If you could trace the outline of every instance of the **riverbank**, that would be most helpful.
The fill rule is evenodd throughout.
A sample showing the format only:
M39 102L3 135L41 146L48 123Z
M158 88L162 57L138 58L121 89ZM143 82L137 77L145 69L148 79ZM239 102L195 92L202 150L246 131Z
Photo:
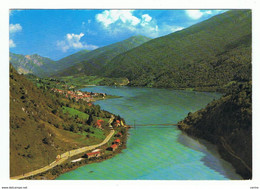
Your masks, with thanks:
M242 180L243 178L239 175L235 173L235 169L232 165L232 164L222 158L218 151L218 149L217 145L213 144L210 142L206 140L196 137L189 135L184 132L182 132L182 133L178 138L178 142L190 148L199 152L201 152L206 155L202 159L201 157L201 162L205 165L225 176L227 178L233 180Z
M181 130L189 136L192 137L199 139L204 139L217 147L217 150L220 155L221 159L222 158L231 164L239 175L244 179L252 179L252 170L249 166L241 162L244 162L240 157L232 153L232 148L225 146L221 139L218 143L217 141L208 139L211 138L204 135L211 135L211 134L203 132L195 131L194 130L192 131L187 130L184 125L179 125L180 130Z
M109 142L100 147L104 152L100 157L95 157L88 159L83 156L86 154L85 152L71 157L61 165L58 165L50 170L47 171L27 178L23 178L26 180L53 180L60 176L60 175L86 165L94 163L98 163L111 158L122 152L123 149L126 149L126 145L128 136L128 131L129 127L125 127L118 130L117 130L112 138L111 138ZM118 133L122 133L122 137L120 137L121 143L115 151L107 151L106 149L111 145L113 140L119 137L114 137L118 135ZM82 158L82 161L72 162L73 160L80 159L78 158Z
M222 158L231 163L239 174L245 179L252 179L252 87L251 83L238 85L237 89L227 94L223 97L208 104L205 108L193 113L189 113L187 117L182 121L178 123L178 127L183 131L189 135L204 139L216 145Z

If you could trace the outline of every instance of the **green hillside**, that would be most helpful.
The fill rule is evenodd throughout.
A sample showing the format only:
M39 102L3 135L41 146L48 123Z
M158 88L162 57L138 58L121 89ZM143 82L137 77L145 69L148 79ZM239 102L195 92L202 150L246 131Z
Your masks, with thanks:
M87 58L88 57L88 53L91 51L85 49L83 50L81 50L73 54L63 58L57 61L56 62L57 66L59 67L58 71L65 69L74 65Z
M110 63L105 66L100 73L104 76L115 77L127 77L130 81L130 85L135 86L161 87L184 88L194 88L198 90L214 90L232 81L246 81L251 79L251 10L232 10L213 17L207 20L180 31L158 38L154 39L135 48L119 55L112 59Z
M112 114L108 112L101 110L99 106L93 105L89 106L88 102L82 101L77 101L67 98L63 95L57 94L41 87L37 88L33 83L26 79L25 76L18 74L12 65L10 65L10 176L14 176L29 172L47 165L55 160L56 156L70 150L89 145L97 144L103 141L110 130L107 123ZM98 119L104 120L104 125L102 130L96 127L94 122ZM93 120L88 120L90 114Z
M54 75L55 76L61 76L82 75L95 75L99 73L100 73L100 69L105 65L109 63L111 59L112 59L116 56L127 51L140 45L150 40L150 38L144 36L138 35L140 36L134 36L120 42L116 43L103 47L99 48L88 53L84 54L80 57L81 61L80 62L78 57L77 62L79 62L74 66L68 68Z
M189 113L185 119L179 123L179 128L184 131L193 136L205 139L217 145L221 156L232 164L238 173L246 179L252 179L252 83L250 82L232 85L230 86L229 91L225 96L218 100L216 100L207 105L207 107L194 113Z

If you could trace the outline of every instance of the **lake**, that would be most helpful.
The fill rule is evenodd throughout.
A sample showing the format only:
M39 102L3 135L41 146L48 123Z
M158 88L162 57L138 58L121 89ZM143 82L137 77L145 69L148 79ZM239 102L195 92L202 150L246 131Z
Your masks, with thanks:
M101 108L123 117L128 125L152 124L154 125L133 128L129 130L129 135L127 143L127 149L125 149L119 154L112 158L99 163L95 163L83 166L74 170L61 175L56 179L60 180L219 180L242 179L239 175L236 174L234 168L227 162L220 158L215 147L205 141L192 138L183 133L175 126L163 126L154 124L173 124L185 118L189 112L193 112L204 107L212 100L220 98L222 94L214 93L186 91L167 89L123 87L93 86L81 90L86 91L98 92L121 96L120 98L104 100L95 102L95 104L99 104Z

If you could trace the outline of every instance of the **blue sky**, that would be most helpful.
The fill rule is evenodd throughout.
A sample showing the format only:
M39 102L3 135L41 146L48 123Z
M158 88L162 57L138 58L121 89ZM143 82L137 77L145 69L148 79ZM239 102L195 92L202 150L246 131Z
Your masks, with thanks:
M83 49L91 50L117 42L121 41L135 35L142 35L153 38L159 37L188 27L196 23L200 22L225 11L223 10L10 10L10 17L9 31L10 35L9 43L10 51L14 53L27 55L36 53L42 56L57 60L71 54Z

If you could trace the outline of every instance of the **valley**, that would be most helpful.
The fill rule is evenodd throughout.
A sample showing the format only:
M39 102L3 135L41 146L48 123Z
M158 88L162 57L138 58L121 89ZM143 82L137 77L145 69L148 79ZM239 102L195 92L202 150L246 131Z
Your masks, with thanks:
M23 55L10 52L10 177L20 179L101 180L199 180L252 179L252 15L251 10L230 10L214 16L183 29L163 36L152 38L141 35L134 35L124 40L91 50L84 49L55 61L36 54L30 55ZM79 35L67 35L67 38L78 37L73 43L74 47L82 46ZM60 162L58 156L76 150L80 150L71 157L66 155ZM193 174L195 170L199 170L200 174ZM149 125L141 127L133 127L136 125ZM178 125L178 127L169 127L169 125ZM147 15L142 17L149 19ZM54 165L46 168L50 164Z

